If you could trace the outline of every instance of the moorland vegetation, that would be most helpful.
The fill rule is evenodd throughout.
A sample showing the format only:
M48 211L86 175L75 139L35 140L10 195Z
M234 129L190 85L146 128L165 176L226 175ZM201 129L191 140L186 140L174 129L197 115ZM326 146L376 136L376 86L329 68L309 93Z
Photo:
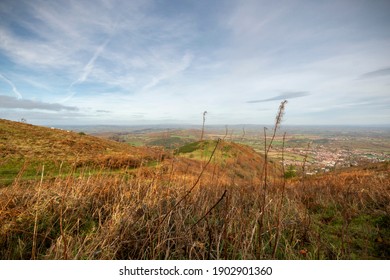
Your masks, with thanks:
M156 147L136 147L74 132L35 126L23 123L0 120L0 259L242 259L389 259L390 252L390 164L386 162L338 170L325 174L306 176L304 172L293 174L268 154L272 151L272 142L279 129L284 107L279 109L273 130L265 131L263 153L258 153L248 146L228 141L203 139L182 146L174 151Z

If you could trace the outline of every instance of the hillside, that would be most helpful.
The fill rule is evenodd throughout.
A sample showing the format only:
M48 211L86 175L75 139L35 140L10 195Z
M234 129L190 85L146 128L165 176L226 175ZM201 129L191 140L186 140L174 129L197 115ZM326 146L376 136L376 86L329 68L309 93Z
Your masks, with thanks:
M46 174L56 175L61 170L67 172L73 167L111 168L117 169L138 167L142 165L154 166L162 170L168 170L173 164L176 172L188 175L188 180L192 179L198 175L205 162L209 160L218 141L212 140L190 143L178 148L175 159L161 148L144 146L136 147L123 143L75 132L52 128L36 126L24 123L0 120L0 174L4 178L0 179L0 184L5 182L10 183L22 169L25 177L38 178L44 164ZM230 142L221 141L206 172L206 177L213 174L226 184L246 185L254 183L259 184L259 179L264 166L264 158L250 147ZM280 174L280 165L277 169L276 164L269 164L269 174Z
M133 167L138 166L143 161L151 161L156 160L161 157L161 150L157 149L141 147L132 147L128 145L79 133L52 128L43 127L0 119L0 176L12 178L25 166L26 172L32 175L41 170L43 164L47 173L57 171L61 167L68 167L73 164L79 167L89 165L120 167L128 166Z
M264 156L258 153L252 148L248 146L232 142L229 142L220 140L219 144L212 159L212 163L218 167L223 172L225 176L229 177L232 183L237 185L260 184L259 178L260 179L264 170ZM176 154L179 158L196 159L194 160L205 161L209 159L217 144L217 140L204 140L187 144L177 149ZM282 176L282 168L280 164L272 161L270 161L268 165L268 175L273 178Z
M89 157L93 157L99 154L124 153L134 156L148 156L156 154L152 149L136 148L113 141L106 140L101 138L90 136L83 133L79 133L52 128L43 127L0 119L0 149L2 157L11 158L11 157L43 159L56 159L60 158L67 159L71 159Z
M134 146L158 146L163 147L169 149L175 149L192 142L197 140L200 136L200 131L191 129L186 130L174 129L163 130L159 129L140 129L136 130L132 130L131 132L122 131L124 132L96 132L92 133L92 135L121 142L127 143Z

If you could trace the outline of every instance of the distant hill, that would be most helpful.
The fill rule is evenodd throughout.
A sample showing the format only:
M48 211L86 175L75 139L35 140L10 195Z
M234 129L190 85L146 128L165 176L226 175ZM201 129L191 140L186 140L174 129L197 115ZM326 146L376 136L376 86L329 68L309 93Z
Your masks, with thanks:
M261 182L257 181L261 178L264 170L264 156L258 153L251 147L237 143L220 140L220 142L216 150L211 162L220 168L224 173L228 177L236 184L242 185L257 184ZM217 144L217 140L205 140L191 143L183 146L178 149L176 153L179 158L196 159L204 162L208 160ZM281 164L272 161L268 163L268 175L271 177L280 177L282 171Z

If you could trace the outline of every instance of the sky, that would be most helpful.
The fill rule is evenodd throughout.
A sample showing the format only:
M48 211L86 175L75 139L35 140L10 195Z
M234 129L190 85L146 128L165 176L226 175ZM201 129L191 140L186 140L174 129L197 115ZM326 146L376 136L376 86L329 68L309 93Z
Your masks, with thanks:
M121 125L154 124L201 124L204 110L207 124L273 124L280 101L288 100L283 123L289 125L390 125L390 0L273 1L157 0L124 1L114 0L59 0L55 1L27 0L0 0L0 118L12 120L26 119L29 123L41 125L88 125L111 124Z

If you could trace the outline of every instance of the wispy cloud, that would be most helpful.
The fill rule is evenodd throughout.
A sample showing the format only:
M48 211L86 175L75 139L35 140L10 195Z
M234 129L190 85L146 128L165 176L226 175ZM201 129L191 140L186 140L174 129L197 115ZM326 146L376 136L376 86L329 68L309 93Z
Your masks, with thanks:
M190 65L193 57L192 55L188 53L184 55L179 63L170 63L170 65L164 65L163 69L162 70L157 76L153 77L151 81L141 89L144 91L152 88L161 82L168 79L172 78L187 69Z
M359 79L376 78L374 77L390 76L390 67L388 68L380 69L373 71L365 73L359 77L361 78Z
M69 100L73 97L74 97L76 93L77 92L71 89L77 84L81 84L86 81L89 76L93 70L94 69L94 65L96 60L104 50L106 46L110 41L111 37L107 39L106 39L103 44L100 45L96 50L93 55L88 62L83 68L82 72L76 81L72 82L68 89L69 93L61 102L65 102Z
M0 74L0 78L6 82L11 86L13 92L18 99L22 99L22 95L18 90L12 81L10 80L2 74Z
M68 106L64 106L60 104L54 103L47 103L25 99L18 99L14 97L8 96L0 95L0 107L3 108L10 109L14 108L30 110L38 109L52 111L60 111L64 110L69 111L78 111L77 107Z
M308 92L302 91L298 91L296 92L285 92L271 98L264 99L258 100L251 100L246 102L249 103L260 103L264 102L280 100L297 98L307 96L311 94Z
M70 87L74 86L74 85L82 83L87 79L94 67L94 64L96 60L100 55L103 51L111 39L112 38L108 38L104 43L100 45L94 53L93 55L88 62L84 67L82 72L80 76L77 80L72 83Z
M79 63L69 59L70 51L62 44L57 41L47 42L49 41L31 40L27 40L10 32L7 28L0 26L0 50L4 53L13 61L21 65L34 68L38 67L56 69L60 69L64 67L73 67Z

